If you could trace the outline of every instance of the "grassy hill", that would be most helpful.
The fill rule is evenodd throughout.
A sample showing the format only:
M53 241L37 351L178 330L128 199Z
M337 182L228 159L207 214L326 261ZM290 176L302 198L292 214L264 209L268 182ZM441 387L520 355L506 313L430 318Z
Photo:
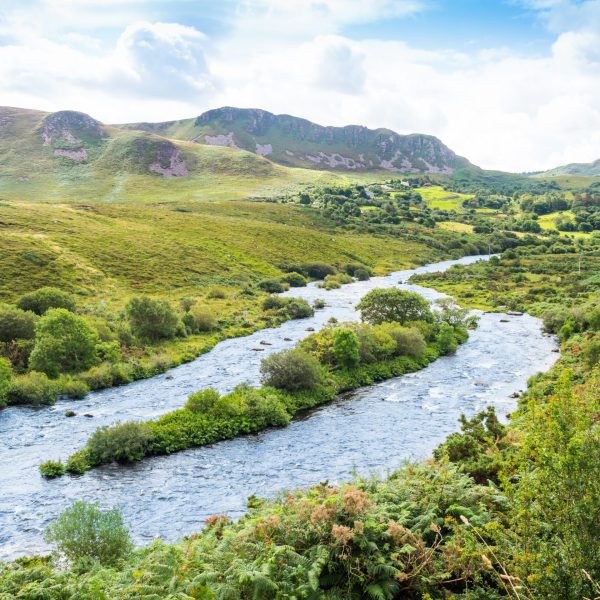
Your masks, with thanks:
M283 167L255 154L219 146L201 145L183 141L174 141L151 132L126 130L104 125L86 115L72 111L53 113L14 108L0 108L0 199L71 202L140 200L144 201L226 199L270 196L289 193L308 183L347 182L357 176ZM373 180L382 176L372 175Z
M569 175L584 177L600 177L600 159L599 159L590 163L572 163L554 168L535 176L540 177L570 176Z

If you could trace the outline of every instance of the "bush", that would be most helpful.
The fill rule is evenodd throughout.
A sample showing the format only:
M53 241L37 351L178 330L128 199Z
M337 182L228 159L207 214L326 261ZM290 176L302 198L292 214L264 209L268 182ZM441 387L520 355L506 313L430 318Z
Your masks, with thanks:
M426 348L426 343L422 334L417 328L411 327L405 327L391 323L388 323L378 326L384 331L394 340L396 346L394 354L418 357L424 353Z
M370 279L371 275L369 271L363 268L358 268L354 273L354 277L359 281L366 281Z
M209 289L206 295L207 299L223 299L227 298L228 294L228 290L226 288L219 286L214 286Z
M385 328L368 326L363 324L358 326L356 330L360 345L360 362L365 363L372 363L387 359L395 353L396 349L396 341L386 332Z
M245 415L249 417L257 428L272 427L282 427L288 425L291 419L291 415L286 410L281 400L273 393L269 393L262 390L257 390L250 388L245 388Z
M107 511L100 510L97 504L78 501L62 513L54 523L47 528L45 540L55 544L59 552L73 562L83 559L91 559L99 562L104 565L113 565L126 556L132 550L132 545L128 531L124 525L121 512L117 508Z
M272 354L264 359L261 365L262 381L264 385L289 391L308 390L316 388L321 382L322 378L320 365L317 359L301 349L291 349Z
M90 438L87 445L87 457L91 465L105 464L115 461L121 463L127 463L141 460L146 454L153 440L153 431L147 424L135 422L118 423L111 427L98 428Z
M408 321L422 320L431 322L433 315L427 301L418 294L394 288L389 289L376 289L371 291L364 296L356 307L361 313L361 319L372 324L376 324L384 322L397 322L403 324Z
M58 395L57 385L49 379L44 373L33 371L23 375L14 377L11 384L7 396L8 403L12 405L50 405L55 403Z
M185 406L186 409L192 412L202 414L210 414L213 410L220 397L220 395L215 389L209 388L190 395Z
M8 393L11 387L12 377L12 368L10 363L7 359L0 357L0 408L6 407Z
M326 303L325 300L321 299L315 299L313 303L313 307L317 310L322 309L326 307Z
M93 367L87 371L78 375L79 379L92 390L104 389L113 386L113 369L111 363L103 363L94 367Z
M311 279L324 279L328 275L332 275L336 273L336 269L332 266L324 263L318 262L313 263L309 263L302 266L302 268L307 274Z
M7 305L0 306L0 342L10 342L14 340L28 340L35 338L35 328L37 317L35 313Z
M69 293L53 287L44 287L32 292L24 295L17 301L17 307L25 311L31 311L39 315L45 314L50 309L55 308L62 308L72 312L76 311L76 305L74 297Z
M50 309L40 320L37 326L36 340L34 348L30 358L30 367L34 370L46 373L49 377L57 377L61 372L77 372L90 368L97 360L96 346L100 342L97 333L87 322L84 318L77 316L65 309Z
M458 348L458 344L455 335L454 328L445 323L441 325L437 338L437 346L440 354L445 355L454 354Z
M80 450L69 457L66 463L65 468L66 472L68 472L74 475L80 475L84 473L89 470L90 466L87 459L87 455L85 450Z
M271 278L273 279L266 279L259 282L258 287L262 290L269 293L280 293L285 291L289 288L289 284L284 284L280 279Z
M126 306L126 313L133 333L139 338L145 340L155 341L174 338L180 330L180 322L177 315L169 303L161 300L156 300L146 297L133 297Z
M290 319L295 319L306 318L310 317L314 315L314 310L308 303L308 302L302 299L290 298L285 305L285 309L287 314Z
M303 287L307 285L307 281L303 275L297 272L290 272L281 278L281 281L287 283L292 287Z
M338 364L345 367L354 367L359 363L360 355L360 345L359 340L355 332L347 328L338 328L333 331L333 346L332 350Z
M192 333L209 332L215 330L217 327L217 319L214 313L211 309L198 304L195 304L186 314L183 320L188 330Z
M75 399L82 399L89 393L90 389L84 381L68 379L62 384L61 389L62 394L70 398Z
M64 464L60 461L55 461L49 460L39 465L39 470L42 476L48 479L56 478L61 476L65 474L65 468Z

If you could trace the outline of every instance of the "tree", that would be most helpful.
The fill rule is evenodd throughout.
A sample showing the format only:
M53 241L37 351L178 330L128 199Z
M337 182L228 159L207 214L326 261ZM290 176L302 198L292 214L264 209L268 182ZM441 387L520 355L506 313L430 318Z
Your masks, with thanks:
M409 321L431 321L433 316L427 301L418 294L394 288L389 289L376 289L371 291L364 296L356 307L361 313L361 319L372 324L378 324L384 322L397 322L402 324Z
M0 342L9 342L19 339L33 339L35 336L35 327L37 318L36 314L30 311L25 311L19 308L8 305L2 305L0 308Z
M99 508L97 503L87 503L79 500L62 513L55 522L48 527L45 538L48 542L56 544L58 550L73 562L83 559L89 559L96 560L105 565L113 565L128 554L132 547L129 533L123 522L122 513L116 508L104 512Z
M78 372L88 369L97 362L97 352L96 347L99 342L98 334L87 322L84 318L76 315L63 308L49 310L39 321L36 331L36 342L30 358L30 365L31 369L45 373L50 377L56 377L62 372Z
M153 299L146 297L133 297L126 306L126 313L129 320L132 331L138 338L154 341L162 339L174 338L180 328L180 323L179 318L168 302Z
M347 328L338 328L333 331L333 353L337 361L341 366L348 367L353 367L358 364L360 357L360 345L359 340L355 332Z
M10 388L12 379L12 370L10 362L7 359L0 357L0 408L6 407L7 394Z
M75 298L69 293L53 287L44 287L30 293L23 295L17 303L18 308L27 311L31 311L39 315L43 315L47 311L52 308L63 308L69 311L74 312L76 308Z
M264 385L290 391L308 390L313 389L321 382L321 368L317 359L301 349L292 349L274 353L262 360L261 367L262 381Z

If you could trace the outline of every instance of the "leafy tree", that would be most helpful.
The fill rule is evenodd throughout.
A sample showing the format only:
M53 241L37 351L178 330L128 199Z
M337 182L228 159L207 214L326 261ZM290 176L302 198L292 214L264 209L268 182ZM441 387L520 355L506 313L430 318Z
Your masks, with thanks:
M338 363L345 367L353 367L358 364L360 357L360 347L359 340L355 332L348 328L336 328L333 333L333 353Z
M121 511L115 508L108 511L103 511L99 508L97 503L87 503L79 500L62 513L55 522L48 527L45 538L48 542L55 544L58 550L73 562L85 559L91 559L106 565L113 565L126 556L133 549L128 530L124 525Z
M389 289L376 289L371 291L364 296L356 307L361 313L362 320L374 324L385 322L397 322L402 324L408 321L414 321L418 320L431 321L433 317L428 302L418 294L394 288Z
M0 409L6 406L8 392L11 386L12 376L12 372L11 363L7 359L0 357Z
M317 359L301 349L291 349L271 354L263 360L261 365L262 381L264 385L290 391L307 390L316 388L321 382L321 368Z
M35 338L35 327L37 318L36 314L30 311L26 311L19 308L8 305L2 305L0 308L0 342L10 342L14 340L27 340Z
M39 321L36 331L36 342L30 358L30 365L32 369L45 373L50 377L57 377L61 372L78 372L89 368L97 362L97 354L96 347L99 342L98 334L87 322L84 318L76 315L63 308L49 310Z
M180 322L177 315L169 303L165 301L157 300L146 297L133 297L126 306L126 312L133 334L140 338L152 341L157 341L161 339L169 339L175 337L180 329Z
M63 308L69 311L74 312L76 308L75 300L71 293L52 287L44 287L29 293L22 296L17 303L18 308L27 311L31 311L39 315L43 315L48 310L54 308Z

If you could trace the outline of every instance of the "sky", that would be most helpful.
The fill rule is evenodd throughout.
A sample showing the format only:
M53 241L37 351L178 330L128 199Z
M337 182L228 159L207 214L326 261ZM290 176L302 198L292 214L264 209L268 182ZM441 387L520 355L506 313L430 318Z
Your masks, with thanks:
M106 123L170 120L195 116L211 108L223 106L251 107L303 117L324 125L355 124L389 128L401 133L425 133L437 136L453 150L481 167L519 172L541 170L571 162L588 162L600 158L600 0L0 0L0 104L52 111L67 109L83 111Z

